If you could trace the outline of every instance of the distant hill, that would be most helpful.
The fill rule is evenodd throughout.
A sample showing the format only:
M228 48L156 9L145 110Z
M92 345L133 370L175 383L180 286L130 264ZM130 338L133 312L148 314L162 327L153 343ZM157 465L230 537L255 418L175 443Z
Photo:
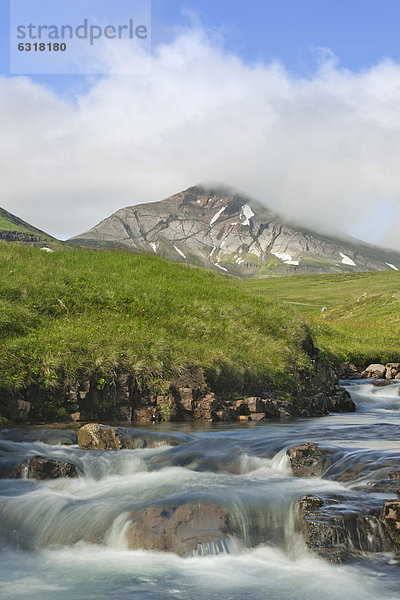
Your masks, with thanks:
M88 231L72 238L70 242L82 246L102 248L122 247L141 253L154 253L175 262L183 262L209 268L243 278L282 275L338 273L346 272L400 270L400 253L371 245L352 238L336 238L288 223L257 200L224 186L208 186L198 185L159 202L135 205L121 209Z
M60 242L48 234L38 229L14 215L4 209L0 208L0 240L4 240L10 242L16 242L35 246L50 243L60 243Z

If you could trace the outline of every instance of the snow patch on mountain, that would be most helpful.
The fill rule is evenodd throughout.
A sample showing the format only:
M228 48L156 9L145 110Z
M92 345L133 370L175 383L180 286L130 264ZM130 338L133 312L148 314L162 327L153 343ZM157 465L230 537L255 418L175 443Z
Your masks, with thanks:
M222 207L212 218L210 222L210 226L211 226L217 221L221 214L225 211L226 207Z
M246 205L245 205L241 207L240 218L245 217L245 221L241 224L245 226L250 224L250 223L249 219L253 217L254 213L251 208L247 203Z
M356 266L356 264L352 259L341 252L339 252L339 253L342 258L342 264L348 265L351 266Z
M184 258L186 259L186 256L185 255L177 246L173 245L174 249Z
M299 265L299 261L293 260L291 255L286 253L282 253L272 252L272 254L281 260L286 264L291 265Z
M219 268L219 269L224 271L227 272L228 272L226 268L219 264L219 263L211 261L214 265L215 266Z

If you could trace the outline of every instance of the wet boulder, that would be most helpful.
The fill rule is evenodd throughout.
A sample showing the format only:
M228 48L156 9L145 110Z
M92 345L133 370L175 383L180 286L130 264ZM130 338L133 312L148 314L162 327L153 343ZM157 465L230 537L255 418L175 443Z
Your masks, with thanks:
M364 491L377 492L387 493L392 494L399 493L400 489L400 471L393 469L390 470L382 468L384 469L377 470L377 476L365 486L363 488Z
M135 429L129 434L132 442L132 446L134 449L149 448L156 448L166 446L177 446L193 441L192 436L181 432L171 433L142 430Z
M133 446L132 440L127 431L122 428L111 427L95 423L90 423L81 427L78 431L78 444L81 448L99 450L118 450L124 448L132 448Z
M78 476L77 470L75 465L69 462L40 456L33 456L27 461L18 466L17 473L18 477L24 477L41 480L61 478L65 477L69 478Z
M385 379L387 380L377 381L373 381L372 384L373 385L376 387L385 387L393 385L395 382L389 379Z
M148 506L129 515L129 524L126 535L127 542L130 549L137 549L157 551L170 551L182 556L198 553L203 554L221 552L228 548L229 524L229 516L227 510L219 505L213 504L190 503L181 505L168 503Z
M323 498L312 495L302 497L297 503L300 525L305 541L310 550L331 562L342 562L352 557L361 555L367 552L382 552L392 550L392 545L386 534L381 522L379 508L361 504L349 503L347 498L340 496L333 496L329 498Z
M384 504L382 515L382 519L389 536L396 548L399 553L400 549L400 500L392 500Z
M343 389L339 389L335 395L329 397L327 404L327 408L329 412L356 412L356 406L350 395L347 391Z
M294 476L299 477L317 477L322 475L328 465L328 458L331 453L327 450L322 450L316 443L308 442L295 447L289 448L286 453L289 459L292 470Z

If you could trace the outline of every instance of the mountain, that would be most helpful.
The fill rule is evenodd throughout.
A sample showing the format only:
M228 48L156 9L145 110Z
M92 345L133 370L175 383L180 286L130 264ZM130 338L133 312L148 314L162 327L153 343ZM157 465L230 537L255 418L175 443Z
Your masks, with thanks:
M351 238L333 238L286 222L258 201L243 194L222 186L208 186L198 185L158 202L137 205L120 209L87 232L73 238L69 241L78 245L103 248L122 247L138 252L154 253L170 260L184 262L209 268L240 277L264 277L274 275L313 273L336 273L345 272L400 269L400 253L379 248Z
M10 242L17 242L33 246L60 242L48 234L36 228L14 215L4 209L0 208L0 240L4 240Z

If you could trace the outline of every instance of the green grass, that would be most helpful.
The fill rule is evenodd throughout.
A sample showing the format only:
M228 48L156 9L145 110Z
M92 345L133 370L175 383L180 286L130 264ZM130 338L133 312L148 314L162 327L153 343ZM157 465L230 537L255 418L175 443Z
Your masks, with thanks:
M84 374L106 380L120 371L130 371L145 379L166 378L189 365L201 367L209 381L224 376L237 391L253 389L254 385L287 388L292 383L289 375L293 364L307 369L308 359L301 347L305 332L304 322L301 316L280 306L275 300L247 292L239 282L202 269L171 263L157 257L127 253L122 251L98 251L77 249L49 254L38 249L3 243L0 247L0 388L23 389L35 382L45 387L57 386L62 377L76 378Z
M14 223L10 220L4 217L0 216L0 230L7 231L15 231L27 233L31 234L32 232L27 228L20 225L18 225Z
M266 298L277 299L309 320L315 343L323 350L327 358L334 363L350 361L362 366L372 362L400 362L400 272L390 271L332 275L303 276L243 282L245 288ZM329 310L320 312L324 306Z

